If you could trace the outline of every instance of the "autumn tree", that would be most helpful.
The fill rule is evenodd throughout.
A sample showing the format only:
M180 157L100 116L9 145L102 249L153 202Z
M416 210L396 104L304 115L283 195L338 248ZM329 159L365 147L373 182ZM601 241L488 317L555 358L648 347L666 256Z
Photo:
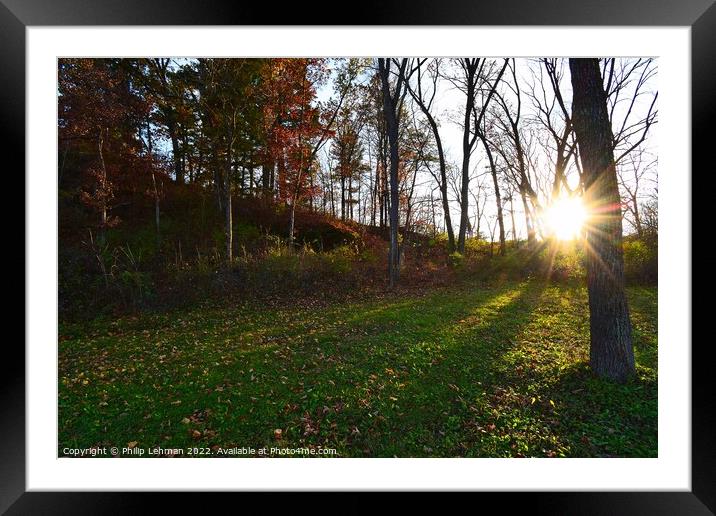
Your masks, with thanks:
M149 103L138 94L132 82L127 63L119 59L61 59L59 63L58 110L58 123L60 147L64 149L60 164L60 179L62 180L68 153L73 153L77 170L81 176L77 182L80 199L83 204L97 213L100 241L104 240L106 229L119 223L119 218L112 214L113 210L131 201L121 199L122 195L129 195L138 190L142 190L156 165L143 151L143 147L138 135L150 109Z
M258 112L255 99L259 78L260 61L251 59L200 59L197 66L197 75L202 115L202 127L211 139L216 188L221 195L225 221L225 250L227 262L231 263L233 259L232 190L234 170L255 150L257 135L255 129L258 124Z
M635 367L628 307L624 287L624 269L622 245L622 219L620 211L621 205L614 156L613 136L607 109L607 100L597 59L573 58L569 61L573 91L572 118L577 137L582 165L585 196L590 215L586 230L587 252L587 279L590 313L590 365L597 375L619 381L624 381L634 373Z

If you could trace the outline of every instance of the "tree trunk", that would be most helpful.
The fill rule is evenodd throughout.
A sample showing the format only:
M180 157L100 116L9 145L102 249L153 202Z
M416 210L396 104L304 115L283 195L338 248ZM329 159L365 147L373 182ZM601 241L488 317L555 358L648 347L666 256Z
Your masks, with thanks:
M440 172L440 182L439 187L441 195L441 200L448 239L448 253L453 253L455 250L455 237L451 219L448 196L447 181L446 165L442 143L437 124L434 118L423 102L419 102L418 104L428 121L434 136L438 153Z
M107 213L107 174L103 151L103 129L99 129L98 134L98 152L101 170L100 199L100 229L99 240L100 244L104 244L106 237Z
M225 180L224 187L225 201L224 203L225 215L226 256L229 266L233 261L233 232L232 209L231 177L232 173L232 143L229 143L227 151L227 162L225 170ZM233 141L233 132L230 132L228 140L231 142Z
M635 366L629 312L624 287L624 271L622 241L622 221L617 176L612 147L612 133L608 116L606 101L598 59L569 59L573 92L573 121L582 162L585 199L591 213L585 234L588 246L587 263L587 281L590 311L590 363L593 370L598 376L618 381L624 381L635 373Z
M161 249L160 224L160 205L159 192L157 186L155 174L154 169L152 172L152 178L154 194L155 208L155 220L156 236L156 240L157 250Z
M226 251L227 261L230 265L233 260L233 239L232 216L232 201L230 175L231 168L227 166L227 174L225 188L225 201L224 205L225 209L225 222L226 244Z
M376 215L377 201L379 177L378 158L376 156L376 169L375 182L371 184L371 219L370 225L375 227L376 223ZM371 182L373 176L371 174Z
M499 229L500 255L504 256L506 252L505 232L502 203L497 174L497 168L493 156L486 139L481 138L488 157L495 195L497 214Z
M291 202L290 212L289 229L289 250L292 251L294 250L294 242L295 220L295 198Z
M345 221L346 219L346 211L345 182L345 178L342 174L341 177L341 183L340 181L341 189L341 220Z
M464 117L463 140L462 144L463 150L463 155L461 181L461 213L457 249L460 253L464 253L465 249L465 241L466 233L469 222L468 218L469 200L469 172L470 156L472 149L470 145L470 131L471 117L473 112L475 97L475 83L474 76L477 70L477 64L473 67L469 67L467 77L467 97Z
M152 180L155 205L155 217L156 241L157 251L159 251L161 247L160 228L160 203L159 192L157 187L156 176L153 163L152 164ZM148 152L150 159L153 158L153 143L149 119L148 116L146 121L147 127L147 140Z
M532 218L527 198L527 194L522 190L520 193L523 205L527 234L527 239L528 247L532 248L536 242L536 233L534 227L534 222Z
M510 203L510 212L512 231L512 237L513 243L515 248L518 247L518 241L516 231L516 225L514 215L514 211L512 194L511 194L509 199Z
M178 134L177 136L176 123L170 120L167 124L167 128L169 133L172 145L173 160L175 175L175 181L179 184L184 184L184 175L181 160L181 155Z
M637 230L637 235L640 239L643 238L643 229L641 221L641 217L639 211L638 199L635 194L632 199L633 211L634 221L636 232Z
M379 59L379 66L381 74L383 94L383 105L388 131L390 162L390 206L389 210L390 236L389 267L389 288L395 287L399 278L398 219L399 198L398 185L398 162L399 158L398 139L399 138L396 108L397 99L391 98L389 79L389 72L384 59Z

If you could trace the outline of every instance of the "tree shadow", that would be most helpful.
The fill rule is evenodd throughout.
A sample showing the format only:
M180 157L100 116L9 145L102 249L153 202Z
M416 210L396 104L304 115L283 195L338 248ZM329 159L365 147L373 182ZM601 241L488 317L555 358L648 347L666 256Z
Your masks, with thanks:
M234 329L231 315L211 314L206 325L190 324L196 338L182 332L158 345L142 341L130 350L155 366L122 377L124 406L97 412L99 426L113 426L134 437L142 430L152 444L252 445L258 447L276 442L273 430L282 429L282 446L326 446L338 449L342 456L495 456L653 456L656 452L656 378L648 375L625 386L609 385L592 378L586 363L588 315L583 293L533 280L522 282L435 292L419 298L385 298L362 304L343 305L312 313L310 308L270 313L269 317L241 320ZM61 419L67 422L61 434L63 443L72 435L100 441L102 434L83 411L100 401L99 390L62 402L77 404L61 410ZM573 310L564 310L564 303L585 303ZM68 422L70 409L80 415ZM203 431L198 438L191 437L194 430ZM188 427L176 422L189 419ZM115 362L127 354L118 352ZM135 342L123 335L123 342Z

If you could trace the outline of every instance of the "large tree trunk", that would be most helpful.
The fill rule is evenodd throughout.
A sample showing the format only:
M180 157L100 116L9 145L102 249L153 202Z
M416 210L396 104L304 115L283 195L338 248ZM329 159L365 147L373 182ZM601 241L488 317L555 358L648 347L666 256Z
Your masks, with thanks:
M588 248L587 261L587 278L590 312L590 361L593 371L600 376L622 382L634 373L635 366L628 306L624 288L624 271L622 241L622 223L618 185L612 146L612 134L607 111L606 99L598 59L569 59L573 92L573 122L577 137L582 164L585 198L590 214L586 232Z
M398 139L399 138L396 108L397 99L391 97L388 68L386 68L384 59L379 59L379 66L381 75L383 94L383 104L388 132L390 163L390 203L389 212L390 234L389 267L389 284L391 289L395 286L399 278L399 264L398 227L399 221L398 162L399 158Z

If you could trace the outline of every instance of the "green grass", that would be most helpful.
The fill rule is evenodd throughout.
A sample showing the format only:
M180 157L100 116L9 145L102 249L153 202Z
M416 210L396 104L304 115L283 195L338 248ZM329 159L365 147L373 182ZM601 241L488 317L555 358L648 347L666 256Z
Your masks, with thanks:
M337 449L338 456L399 457L427 456L502 457L657 457L657 297L655 287L629 289L638 376L624 386L593 378L588 367L588 310L585 288L533 281L494 285L465 285L423 294L404 294L327 306L319 304L271 308L243 305L226 308L200 307L193 310L60 327L59 353L59 447L122 446L135 441L138 447L325 447Z

